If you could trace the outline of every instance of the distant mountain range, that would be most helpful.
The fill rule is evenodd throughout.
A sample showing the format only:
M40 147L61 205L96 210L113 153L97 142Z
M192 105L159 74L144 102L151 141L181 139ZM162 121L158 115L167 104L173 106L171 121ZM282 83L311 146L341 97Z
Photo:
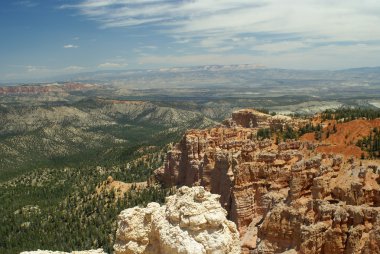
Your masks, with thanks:
M58 81L96 81L100 80L104 81L115 80L128 80L141 77L162 78L178 78L184 75L187 76L194 77L212 78L218 75L222 76L226 75L234 77L241 77L241 75L248 75L252 78L261 79L300 79L339 80L366 79L370 78L373 79L375 78L380 80L380 67L367 67L332 71L324 70L299 70L283 69L267 68L255 65L242 64L244 65L210 65L190 67L160 68L162 69L121 70L103 71L81 73L56 77Z
M368 67L348 69L331 71L327 70L295 70L287 69L267 68L263 66L247 64L239 65L209 65L189 67L180 67L153 69L119 70L110 70L90 72L76 73L43 79L44 82L67 81L106 82L124 81L123 83L129 85L137 81L136 87L139 87L144 80L146 84L154 83L155 87L175 86L198 85L215 85L252 83L252 81L259 82L265 80L318 80L349 81L380 82L380 67ZM42 81L40 80L27 80L28 83ZM9 82L0 82L1 83L9 85Z

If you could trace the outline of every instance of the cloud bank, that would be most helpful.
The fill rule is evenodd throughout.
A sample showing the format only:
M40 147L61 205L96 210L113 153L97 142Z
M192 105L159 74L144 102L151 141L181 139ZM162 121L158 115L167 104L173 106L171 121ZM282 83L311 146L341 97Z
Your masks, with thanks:
M61 8L76 8L83 15L92 20L99 22L100 26L105 28L141 26L152 26L157 32L167 34L179 42L195 43L201 47L211 50L227 51L241 47L262 52L277 52L291 51L297 49L302 50L327 44L338 44L342 46L349 44L365 43L369 45L380 42L380 1L372 0L348 0L344 1L338 0L200 0L185 1L161 0L86 0L76 5L66 5Z

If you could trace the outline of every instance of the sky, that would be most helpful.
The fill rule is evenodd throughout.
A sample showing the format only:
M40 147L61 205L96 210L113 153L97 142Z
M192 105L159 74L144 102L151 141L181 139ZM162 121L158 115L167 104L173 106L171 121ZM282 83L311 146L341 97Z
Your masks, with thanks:
M107 70L161 68L179 66L193 66L217 64L253 64L270 68L305 69L340 69L370 66L380 66L380 1L374 0L125 0L0 0L0 80L5 81L35 79L62 75L71 73Z

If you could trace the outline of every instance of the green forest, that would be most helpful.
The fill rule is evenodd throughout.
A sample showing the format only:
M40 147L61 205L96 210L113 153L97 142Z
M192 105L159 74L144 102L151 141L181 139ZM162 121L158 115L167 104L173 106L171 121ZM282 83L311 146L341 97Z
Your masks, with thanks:
M50 169L39 169L16 178L0 185L0 201L2 205L0 209L0 235L5 237L0 237L0 253L8 254L17 253L21 251L42 249L67 251L103 248L106 252L111 253L116 230L117 215L124 209L138 205L143 206L152 201L163 203L165 197L172 192L168 189L163 189L158 186L151 186L140 191L133 188L122 196L116 194L114 190L108 191L104 189L99 193L94 190L103 184L109 175L116 180L128 182L135 182L146 181L153 170L161 164L164 150L157 150L131 159L122 165L109 167L89 167L75 168L65 167Z
M323 121L328 120L335 120L347 122L350 121L360 118L364 118L370 120L372 120L380 117L380 109L366 108L362 108L358 107L354 108L348 107L340 107L342 108L325 110L321 115L321 117Z
M356 145L358 146L368 153L370 159L376 159L380 158L380 131L378 128L374 128L370 134L362 139L359 140ZM365 157L364 153L361 158Z
M275 137L277 142L289 140L287 139L297 139L301 136L300 134L300 130L296 130L287 124L286 126L279 128L274 129L266 128L262 128L258 129L256 137L259 140L274 138Z
M116 230L117 215L124 209L138 205L143 206L152 201L162 203L172 190L164 189L157 185L153 185L141 190L133 188L125 193L118 193L103 187L109 175L116 181L130 183L147 181L152 175L153 171L162 165L166 153L172 143L178 141L187 129L208 127L216 123L199 113L163 107L147 102L137 103L130 105L112 103L96 98L83 98L79 98L72 101L38 102L32 96L30 103L18 102L0 102L0 254L15 254L24 251L40 249L58 251L67 251L103 248L107 253L111 253Z

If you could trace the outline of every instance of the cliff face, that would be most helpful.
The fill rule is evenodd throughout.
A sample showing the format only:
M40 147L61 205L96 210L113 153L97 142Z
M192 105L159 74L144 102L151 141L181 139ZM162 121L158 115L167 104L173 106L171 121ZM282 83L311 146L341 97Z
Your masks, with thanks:
M314 151L315 145L308 142L294 141L283 142L277 145L271 140L257 141L255 138L258 128L267 128L276 125L291 125L297 128L300 122L281 116L273 117L250 110L243 110L234 113L232 119L225 122L226 126L205 130L194 130L187 132L181 141L168 155L164 166L156 171L157 179L166 185L188 186L201 185L211 192L221 195L220 202L228 212L228 218L236 223L241 236L242 251L247 253L251 250L255 253L278 253L290 250L301 253L378 253L380 244L379 210L380 200L380 189L379 162L360 162L333 154L319 154Z
M219 202L219 196L205 191L203 187L182 187L177 191L176 195L171 196L166 199L166 203L163 207L156 203L151 203L145 208L141 208L137 207L124 210L119 216L118 227L116 235L116 242L114 246L115 254L171 254L184 253L189 254L216 253L235 254L240 253L239 236L238 232L234 223L226 219L227 212L222 208Z

